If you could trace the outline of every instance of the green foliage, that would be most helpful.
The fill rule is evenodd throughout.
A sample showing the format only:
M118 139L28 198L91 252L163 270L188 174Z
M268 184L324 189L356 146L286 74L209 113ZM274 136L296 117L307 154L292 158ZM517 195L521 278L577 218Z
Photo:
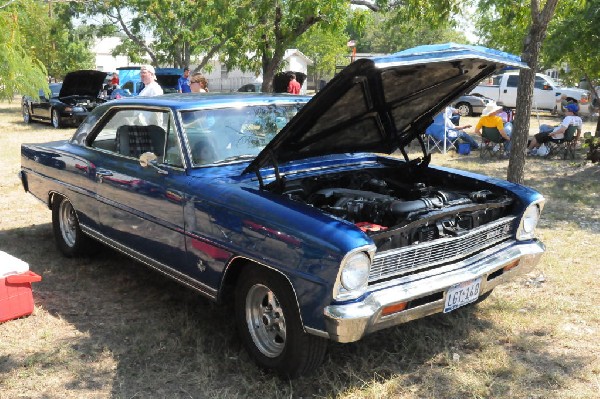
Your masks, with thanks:
M579 81L582 77L587 77L596 85L600 84L600 48L598 44L600 37L600 0L588 0L584 2L570 2L568 7L563 6L560 10L561 14L549 31L548 38L545 44L548 54L548 61L557 64L567 63L570 68L569 73L565 72L562 76L574 83Z
M314 64L308 68L309 74L313 76L316 80L329 79L335 74L335 69L338 59L342 58L348 53L348 49L344 40L345 34L343 29L334 32L324 29L319 25L315 25L308 30L305 34L301 36L296 45L306 55L312 60Z
M17 3L10 3L0 10L0 99L12 100L16 94L37 95L39 88L48 89L46 77L46 70L43 64L35 55L35 51L28 42L25 32L27 26L39 10L40 4L32 0L22 0Z
M379 53L391 53L419 45L431 44L448 42L469 43L464 33L455 30L451 22L447 20L443 21L433 21L422 20L418 22L411 19L402 20L398 18L398 13L394 12L388 12L373 15L369 22L365 35L358 40L357 45L358 52Z
M560 77L573 83L578 82L581 77L588 74L597 79L600 75L600 49L597 45L597 41L600 34L600 0L575 0L567 2L559 2L554 15L549 24L546 38L542 44L539 61L540 69L546 69L565 64L569 66L570 74L563 69ZM479 0L478 5L478 14L477 27L480 34L481 44L517 54L521 54L523 47L523 42L531 26L531 6L529 0Z

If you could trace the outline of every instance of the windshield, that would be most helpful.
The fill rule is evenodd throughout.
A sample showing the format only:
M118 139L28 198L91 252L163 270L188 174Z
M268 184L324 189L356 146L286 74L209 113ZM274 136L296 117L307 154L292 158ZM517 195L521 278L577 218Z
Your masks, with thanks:
M195 166L251 160L266 146L300 109L305 104L299 103L292 104L262 105L249 105L233 108L187 111L181 111L181 119L184 133L191 151L193 165Z

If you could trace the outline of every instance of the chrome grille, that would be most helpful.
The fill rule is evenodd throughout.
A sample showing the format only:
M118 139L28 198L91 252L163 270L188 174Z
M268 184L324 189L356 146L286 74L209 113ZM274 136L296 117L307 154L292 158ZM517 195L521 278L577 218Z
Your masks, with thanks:
M369 283L390 277L408 274L425 268L429 268L463 258L510 238L512 234L513 217L506 217L490 223L471 231L463 236L444 238L403 248L390 250L376 254L369 276Z

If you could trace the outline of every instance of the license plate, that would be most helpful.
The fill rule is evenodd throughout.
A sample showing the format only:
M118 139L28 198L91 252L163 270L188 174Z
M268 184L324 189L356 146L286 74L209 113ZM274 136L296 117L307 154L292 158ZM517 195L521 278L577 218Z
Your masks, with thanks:
M481 283L481 276L480 278L457 284L449 288L446 294L446 298L444 310L443 312L446 313L450 312L460 307L478 300Z

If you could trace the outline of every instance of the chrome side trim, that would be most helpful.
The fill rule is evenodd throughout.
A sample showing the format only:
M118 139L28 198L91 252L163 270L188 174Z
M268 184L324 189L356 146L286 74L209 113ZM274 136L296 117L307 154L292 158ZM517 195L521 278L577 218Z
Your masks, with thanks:
M327 331L330 339L340 342L353 342L372 332L420 318L443 311L445 298L447 290L454 285L482 276L480 295L492 290L496 286L511 280L517 276L529 272L539 261L545 249L544 244L536 240L523 243L512 241L484 251L470 258L436 269L407 276L370 287L371 292L362 301L329 305L324 310L324 317ZM420 305L409 307L403 311L384 316L381 311L388 306L420 299L434 294L442 297ZM507 271L500 272L501 269L518 260L519 265Z
M217 290L198 281L168 266L111 239L99 232L86 226L80 225L82 231L86 234L120 252L164 274L180 283L189 287L201 293L210 299L215 300L217 299Z

